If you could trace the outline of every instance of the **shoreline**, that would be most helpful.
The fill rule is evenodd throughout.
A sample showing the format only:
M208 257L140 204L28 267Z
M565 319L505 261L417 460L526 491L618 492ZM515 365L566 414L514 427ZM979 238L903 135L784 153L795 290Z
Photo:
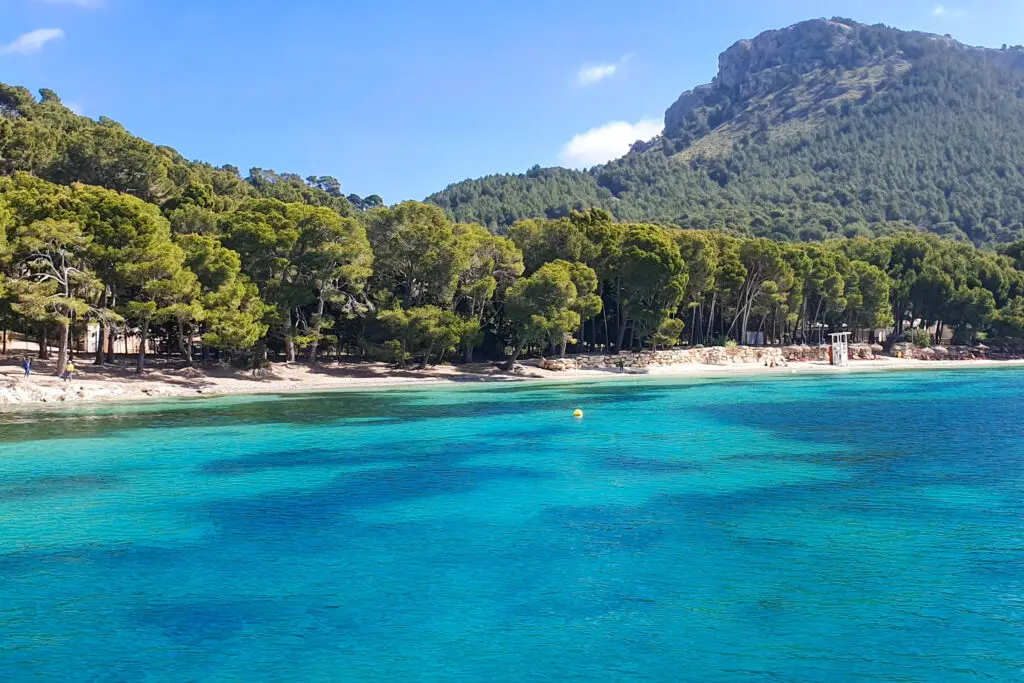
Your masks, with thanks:
M396 370L383 364L365 363L331 363L311 367L301 364L275 363L266 375L254 378L248 373L221 366L203 367L154 362L152 369L140 376L119 365L103 366L81 365L79 375L69 383L59 380L44 363L27 380L13 358L0 364L0 410L33 405L106 403L142 400L248 395L304 393L465 385L608 381L666 378L716 379L741 376L786 377L797 375L813 375L922 370L947 370L1024 367L1024 359L1006 360L921 360L886 357L871 360L852 360L847 367L834 367L822 361L796 361L772 368L756 363L735 363L716 365L691 363L650 367L643 370L542 370L536 362L525 365L523 374L500 372L491 364L475 364L467 366L436 366L423 370Z

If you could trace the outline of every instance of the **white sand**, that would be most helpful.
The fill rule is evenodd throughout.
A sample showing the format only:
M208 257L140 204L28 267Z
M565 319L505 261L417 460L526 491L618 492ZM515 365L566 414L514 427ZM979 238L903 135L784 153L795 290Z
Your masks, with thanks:
M650 368L643 371L592 370L548 371L527 363L525 374L514 375L500 372L493 364L476 364L468 366L438 366L422 370L394 370L383 364L326 364L313 368L300 364L275 364L260 376L222 366L188 368L179 363L153 360L150 368L143 376L135 375L130 362L99 368L85 359L76 364L79 371L72 382L61 381L55 376L52 364L34 362L32 377L25 379L17 358L0 359L0 405L93 401L128 400L205 395L304 392L472 382L577 381L608 380L644 377L682 377L697 378L742 375L778 375L900 370L943 370L1024 365L1024 361L928 361L890 358L852 361L847 368L833 367L823 362L793 362L785 367L768 368L760 364L703 365L687 364Z

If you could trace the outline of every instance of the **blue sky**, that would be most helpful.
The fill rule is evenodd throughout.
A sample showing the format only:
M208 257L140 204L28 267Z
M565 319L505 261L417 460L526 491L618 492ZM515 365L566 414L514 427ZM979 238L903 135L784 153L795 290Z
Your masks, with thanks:
M490 173L523 171L533 165L587 165L620 153L629 140L656 134L663 112L682 91L714 77L719 53L737 40L808 18L839 15L865 22L951 34L963 42L981 45L1024 44L1024 0L849 0L841 2L799 0L633 1L378 0L365 2L316 0L0 0L0 82L55 90L65 102L90 117L109 116L149 140L174 147L187 157L223 164L338 177L346 192L381 194L388 203L424 196L453 182Z

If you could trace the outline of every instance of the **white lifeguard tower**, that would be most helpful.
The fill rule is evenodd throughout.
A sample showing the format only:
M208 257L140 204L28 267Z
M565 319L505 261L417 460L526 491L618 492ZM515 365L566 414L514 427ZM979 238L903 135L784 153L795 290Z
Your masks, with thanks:
M849 344L850 332L830 333L831 342L830 353L830 361L832 366L848 366L849 362Z

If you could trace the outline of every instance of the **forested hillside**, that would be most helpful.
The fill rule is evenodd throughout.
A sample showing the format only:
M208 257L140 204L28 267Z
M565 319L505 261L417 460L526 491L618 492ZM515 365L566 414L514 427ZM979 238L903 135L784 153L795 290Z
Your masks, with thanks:
M571 209L606 208L619 220L656 222L690 228L711 228L787 240L817 240L825 237L887 234L898 229L917 228L981 245L1010 241L1024 234L1024 77L1019 67L1024 58L1019 48L989 50L966 47L948 38L836 20L807 22L738 43L721 55L716 81L683 94L667 111L663 136L637 145L625 157L585 172L536 168L523 175L492 176L456 184L428 198L459 221L477 221L499 230L524 217L562 217Z
M244 179L235 166L216 167L202 162L188 161L170 147L160 146L132 135L119 123L103 116L97 121L75 114L63 105L58 95L44 88L37 99L26 88L0 84L0 174L10 175L17 171L24 171L56 184L82 183L114 190L172 210L179 205L210 204L214 210L244 199L262 197L331 208L342 215L384 204L378 195L362 198L355 195L343 196L339 180L329 176L302 177L254 167ZM196 214L188 219L200 220Z

